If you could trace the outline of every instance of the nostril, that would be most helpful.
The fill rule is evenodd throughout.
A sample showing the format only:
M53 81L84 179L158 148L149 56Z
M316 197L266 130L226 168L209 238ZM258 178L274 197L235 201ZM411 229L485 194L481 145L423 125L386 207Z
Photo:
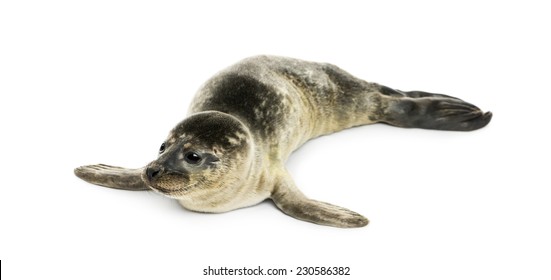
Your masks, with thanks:
M151 175L152 177L156 177L158 175L159 171L158 170L154 170L156 171L153 171Z
M161 168L159 167L148 167L146 173L149 180L151 180L158 176L161 172Z

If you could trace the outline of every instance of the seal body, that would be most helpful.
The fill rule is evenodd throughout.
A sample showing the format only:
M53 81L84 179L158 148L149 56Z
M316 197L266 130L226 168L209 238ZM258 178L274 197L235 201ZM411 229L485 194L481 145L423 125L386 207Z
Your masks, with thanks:
M176 199L187 209L204 212L223 212L256 204L269 198L285 213L296 218L320 224L341 227L355 227L367 225L368 221L363 216L344 208L307 198L296 186L284 166L284 162L293 151L310 139L351 127L380 122L402 127L414 127L432 129L468 131L483 127L491 120L491 113L484 113L477 107L454 97L418 91L404 92L359 79L331 64L309 62L288 58L268 56L259 56L246 59L220 72L205 83L199 90L191 104L188 117L175 127L161 146L159 158L141 169L127 169L105 165L95 165L79 167L75 171L77 176L92 183L113 188L140 190L150 189Z

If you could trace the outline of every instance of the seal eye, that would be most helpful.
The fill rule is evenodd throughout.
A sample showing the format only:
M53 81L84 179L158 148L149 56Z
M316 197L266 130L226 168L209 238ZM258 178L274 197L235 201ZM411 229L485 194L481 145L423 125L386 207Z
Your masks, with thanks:
M190 163L191 164L198 164L201 160L202 159L201 156L194 152L187 152L184 157L186 162Z
M166 147L166 145L167 144L163 143L162 144L160 147L159 152L160 154L164 152Z

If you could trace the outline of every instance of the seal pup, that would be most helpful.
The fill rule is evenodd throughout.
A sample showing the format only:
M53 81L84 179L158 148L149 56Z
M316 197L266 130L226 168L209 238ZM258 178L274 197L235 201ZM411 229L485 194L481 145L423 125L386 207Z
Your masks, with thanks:
M269 56L258 56L246 59L218 73L201 87L192 102L188 117L175 126L160 147L158 158L141 169L129 169L101 164L78 167L74 171L76 176L91 183L112 188L128 190L151 190L178 200L183 207L194 211L219 213L253 205L270 198L282 212L297 219L335 227L359 227L367 225L368 219L348 209L308 198L296 186L284 165L289 155L309 139L352 127L380 122L400 127L463 131L479 129L490 122L492 114L483 112L477 107L452 96L416 91L401 91L359 79L331 64L310 62L289 58Z

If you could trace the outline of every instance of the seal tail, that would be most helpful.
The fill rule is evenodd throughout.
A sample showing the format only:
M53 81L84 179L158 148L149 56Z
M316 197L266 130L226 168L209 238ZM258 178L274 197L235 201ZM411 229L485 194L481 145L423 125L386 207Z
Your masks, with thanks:
M321 68L331 85L330 90L318 90L310 97L311 103L315 105L313 109L315 120L330 118L328 122L317 124L314 135L318 136L342 130L350 127L381 122L400 127L463 131L468 131L482 128L490 122L493 114L489 112L485 113L477 107L458 98L448 95L416 91L405 92L374 83L370 83L355 77L347 72L332 64L323 64Z

